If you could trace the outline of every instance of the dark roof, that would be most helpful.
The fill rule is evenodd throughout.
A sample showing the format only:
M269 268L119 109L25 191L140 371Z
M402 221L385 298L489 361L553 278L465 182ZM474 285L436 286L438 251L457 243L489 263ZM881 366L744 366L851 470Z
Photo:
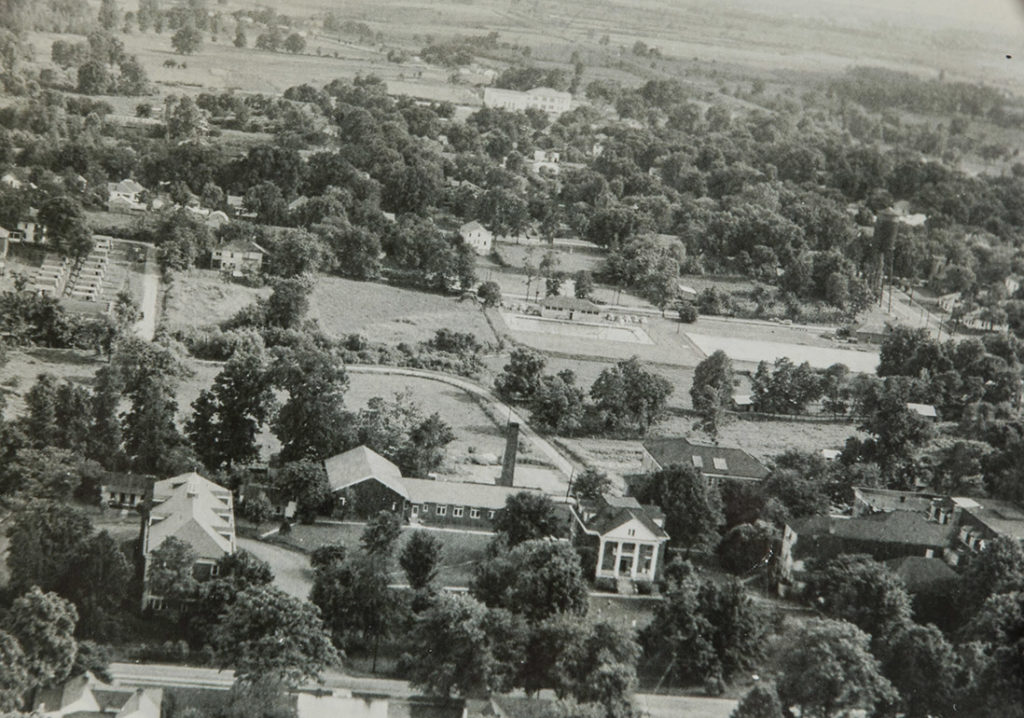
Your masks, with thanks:
M662 527L658 525L659 519L663 524L664 514L658 507L640 505L634 497L616 497L608 496L598 504L592 507L596 512L586 524L586 528L597 533L602 536L619 527L631 520L637 520L655 536L668 539L668 535Z
M101 483L101 487L108 491L114 491L128 493L135 493L146 494L152 491L153 485L156 477L130 474L118 475L114 474L106 477Z
M854 487L855 496L876 511L902 511L926 513L937 496L930 494L876 488Z
M902 578L909 592L916 592L936 584L956 579L958 574L941 559L918 556L908 556L886 561L884 562L894 573Z
M1024 541L1024 508L1012 502L987 498L969 499L957 497L952 500L966 513L998 535L1007 536Z
M649 439L642 444L644 448L661 467L673 465L695 466L708 475L752 479L764 479L768 474L767 468L751 455L739 448L695 444L682 437Z
M942 548L949 546L956 528L949 524L941 524L928 520L923 516L909 512L892 512L875 514L859 518L847 518L827 516L816 516L794 521L790 525L798 536L829 535L844 539L885 544L896 544Z

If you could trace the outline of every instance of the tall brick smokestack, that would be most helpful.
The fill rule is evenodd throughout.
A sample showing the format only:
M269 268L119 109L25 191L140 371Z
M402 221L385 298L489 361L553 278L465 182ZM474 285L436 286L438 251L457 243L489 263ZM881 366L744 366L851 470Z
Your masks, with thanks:
M512 487L514 484L514 474L515 472L520 425L516 422L511 422L507 425L506 438L506 445L503 457L503 464L501 474L497 484L503 486Z

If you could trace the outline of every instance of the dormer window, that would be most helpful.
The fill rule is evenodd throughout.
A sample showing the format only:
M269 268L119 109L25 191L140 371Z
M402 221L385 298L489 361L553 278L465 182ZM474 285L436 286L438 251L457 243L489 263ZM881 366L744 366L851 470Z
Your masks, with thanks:
M699 469L703 468L703 461L701 456L694 455L692 458L692 462L694 467Z
M715 470L724 471L728 469L727 463L725 459L720 457L716 457L712 459Z

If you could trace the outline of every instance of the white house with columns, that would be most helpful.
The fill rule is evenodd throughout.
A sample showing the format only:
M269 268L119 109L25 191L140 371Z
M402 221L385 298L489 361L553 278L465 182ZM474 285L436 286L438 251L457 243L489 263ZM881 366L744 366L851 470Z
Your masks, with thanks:
M665 546L670 536L664 531L664 514L655 507L641 505L634 497L616 497L608 496L595 503L585 502L573 509L577 543L597 543L597 554L594 572L594 579L612 579L618 582L655 581L659 576L664 559Z

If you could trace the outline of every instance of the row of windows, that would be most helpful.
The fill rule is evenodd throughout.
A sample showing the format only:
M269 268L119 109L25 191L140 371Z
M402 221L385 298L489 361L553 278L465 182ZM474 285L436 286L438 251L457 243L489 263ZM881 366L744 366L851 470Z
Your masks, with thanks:
M429 505L425 504L422 507L416 503L411 506L411 516L429 515ZM456 506L452 508L452 516L459 519L465 515L465 507L461 506ZM438 516L447 516L448 505L436 505L434 513ZM469 518L474 519L479 519L482 515L480 509L474 508L469 508ZM487 519L493 519L495 515L495 510L489 510L487 513Z

